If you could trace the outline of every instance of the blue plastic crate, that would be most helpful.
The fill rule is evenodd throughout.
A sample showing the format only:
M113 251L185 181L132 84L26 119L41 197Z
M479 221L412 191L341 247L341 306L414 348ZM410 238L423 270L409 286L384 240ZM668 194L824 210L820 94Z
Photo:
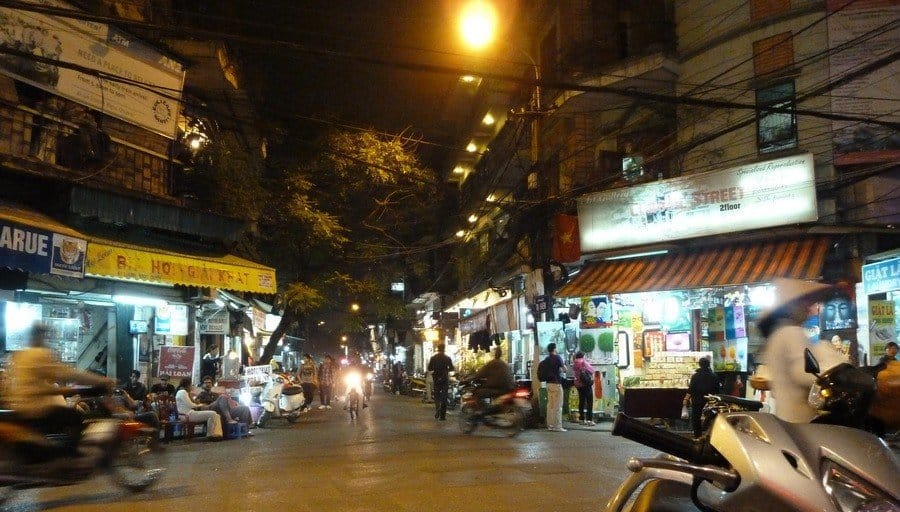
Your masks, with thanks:
M229 424L225 425L225 437L228 439L235 439L245 437L249 434L249 428L248 424L239 422L240 423Z

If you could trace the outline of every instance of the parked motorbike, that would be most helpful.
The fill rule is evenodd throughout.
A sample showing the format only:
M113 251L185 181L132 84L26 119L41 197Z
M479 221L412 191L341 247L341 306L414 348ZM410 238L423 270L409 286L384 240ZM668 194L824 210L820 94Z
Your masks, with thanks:
M867 414L876 395L876 382L871 373L846 363L839 364L821 373L818 362L809 349L805 350L805 371L816 376L816 383L811 387L808 399L810 404L819 411L819 415L811 422L816 423L838 425L863 429L867 427Z
M29 427L15 411L3 410L0 414L0 505L12 498L18 489L67 486L84 481L102 472L109 473L116 484L132 492L143 491L158 481L163 473L163 452L158 447L157 440L158 432L144 424L130 419L106 418L87 420L80 442L73 450L62 435L43 435Z
M701 413L701 424L703 432L708 431L716 417L721 414L733 412L757 412L762 409L763 403L758 401L740 398L729 395L707 395L705 398L705 403Z
M263 409L257 422L258 427L264 428L271 419L286 419L290 424L299 420L304 400L304 395L301 386L294 384L290 376L277 374L272 376L260 394L260 403Z
M447 406L448 410L454 410L460 405L461 395L461 387L459 381L455 377L451 377L448 386L447 402Z
M421 374L417 374L412 376L408 380L408 391L403 393L413 396L421 395L424 397L426 390L426 379L425 375Z
M479 424L505 429L510 437L515 436L524 429L526 415L531 413L530 391L525 388L517 388L510 392L496 398L490 402L486 400L480 403L474 392L481 383L475 382L461 382L461 391L459 421L460 428L464 434L472 434Z
M608 512L648 510L695 510L710 511L757 510L763 503L767 512L798 511L872 512L900 510L900 489L895 484L895 476L900 469L900 463L887 446L871 433L845 426L813 423L805 424L785 422L770 414L755 412L720 413L713 422L711 430L699 440L693 440L652 426L619 413L611 432L670 454L650 459L630 459L626 467L633 473L619 487L605 507ZM853 393L856 378L827 379L830 371L816 377L820 390L828 389L822 407L840 412L847 411L863 414L868 404ZM807 371L818 374L818 366L811 354L807 353ZM843 396L846 402L833 401L829 403L827 397Z

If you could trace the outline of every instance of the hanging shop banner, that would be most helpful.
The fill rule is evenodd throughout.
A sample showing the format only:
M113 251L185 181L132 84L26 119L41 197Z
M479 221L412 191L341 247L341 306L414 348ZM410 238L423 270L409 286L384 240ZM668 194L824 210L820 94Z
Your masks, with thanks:
M580 237L582 252L590 252L674 240L814 221L818 218L817 212L813 155L808 153L723 170L696 174L586 195L578 200Z
M219 288L229 290L274 294L276 290L275 270L234 256L225 256L221 258L196 257L131 248L91 241L88 248L85 271L91 275L141 281L147 282Z
M900 290L900 257L874 263L862 266L863 286L866 295L870 295Z
M175 336L183 336L188 334L188 306L167 304L156 308L156 314L154 326L154 333L158 335Z
M194 365L195 351L195 347L191 346L186 347L182 346L160 346L158 373L157 377L162 374L167 374L172 377L191 377Z
M124 32L103 23L52 16L11 8L0 8L0 49L9 52L0 54L0 72L39 88L170 138L175 137L184 75L182 65ZM77 12L68 4L55 0L32 0L27 2L45 7ZM29 55L19 55L11 52L25 53Z
M210 334L223 335L228 333L229 327L229 315L227 311L223 310L215 313L199 321L198 326L200 334Z
M84 277L85 258L87 242L82 239L29 227L6 221L0 220L0 266L14 268L30 272L80 278Z
M870 322L869 339L870 345L871 361L877 361L881 356L885 354L885 348L888 342L897 342L897 333L895 327L895 318L894 305L893 301L873 300L869 302L869 314Z

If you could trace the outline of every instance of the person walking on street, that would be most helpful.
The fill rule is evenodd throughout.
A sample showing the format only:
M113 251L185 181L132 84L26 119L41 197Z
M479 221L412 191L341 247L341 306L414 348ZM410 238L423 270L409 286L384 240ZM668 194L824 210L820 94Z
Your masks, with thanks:
M578 410L581 423L587 426L594 426L593 417L593 378L595 370L584 357L584 352L577 352L573 363L574 385L577 389L579 400Z
M318 370L312 357L309 353L303 355L303 360L300 367L297 371L298 378L302 387L304 396L304 403L300 412L308 412L310 406L312 402L317 384L317 374Z
M551 343L547 345L548 354L543 363L547 365L547 388L548 392L547 415L546 421L548 430L556 432L564 432L567 430L562 427L562 401L563 397L562 380L562 374L567 368L561 357L557 353L557 347L555 343Z
M320 399L320 404L319 409L331 409L331 400L333 395L336 375L337 370L333 359L330 354L326 354L318 370L318 379Z
M447 399L449 383L449 373L455 370L452 361L445 353L445 344L438 344L437 347L438 352L432 356L428 363L427 370L433 374L433 387L435 407L435 419L442 421L446 420Z
M695 438L701 437L702 433L701 416L703 408L705 404L705 396L711 394L717 394L721 392L721 385L717 377L710 367L710 360L705 357L698 361L699 367L692 376L690 380L688 391L684 399L683 405L686 406L690 403L691 411L691 417L693 433Z

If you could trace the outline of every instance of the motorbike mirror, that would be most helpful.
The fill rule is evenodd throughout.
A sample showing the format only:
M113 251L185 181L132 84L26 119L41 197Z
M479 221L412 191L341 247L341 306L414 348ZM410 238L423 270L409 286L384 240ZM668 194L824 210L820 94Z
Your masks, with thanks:
M805 372L818 376L820 369L819 365L817 360L808 347L804 350L805 368Z

